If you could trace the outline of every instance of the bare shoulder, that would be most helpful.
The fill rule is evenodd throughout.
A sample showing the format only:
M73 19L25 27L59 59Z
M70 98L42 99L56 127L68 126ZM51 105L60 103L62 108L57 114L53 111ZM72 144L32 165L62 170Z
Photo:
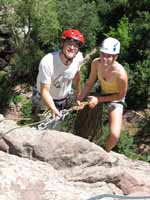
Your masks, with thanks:
M100 65L100 58L98 57L96 58L92 61L92 69L93 67L96 71L97 69Z
M115 65L116 63L117 73L118 77L123 80L127 80L128 78L127 71L125 69L120 63L116 62Z
M92 63L95 64L99 64L100 62L100 58L98 57L94 59L93 59Z

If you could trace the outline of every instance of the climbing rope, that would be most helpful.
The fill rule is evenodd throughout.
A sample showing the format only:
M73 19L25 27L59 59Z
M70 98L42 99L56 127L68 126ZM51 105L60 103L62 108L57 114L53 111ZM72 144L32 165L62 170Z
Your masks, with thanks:
M98 195L90 198L86 200L96 200L106 198L114 198L117 199L115 198L120 199L127 199L142 200L146 199L150 200L150 196L130 196L122 195L108 194L101 194L103 195Z
M88 102L82 102L80 106L78 105L72 107L68 109L61 110L61 117L57 118L53 118L50 110L46 110L42 115L43 115L44 119L40 120L41 121L31 123L17 127L11 129L3 133L0 133L0 139L1 139L6 135L11 132L17 129L24 128L24 127L38 125L38 129L40 130L44 130L44 129L48 128L49 123L50 124L54 124L51 126L55 127L56 126L58 122L63 121L68 114L73 111L78 111L84 108L84 106L88 105ZM0 123L6 120L8 119L2 119L1 121L0 119Z
M51 128L55 128L56 127L58 123L62 122L66 117L70 113L73 111L78 111L82 109L87 105L88 105L88 102L82 102L80 106L78 105L79 106L74 106L68 109L64 109L60 111L61 116L59 117L53 118L52 113L49 111L46 112L46 115L44 112L45 118L46 119L42 120L43 121L39 123L38 128L39 130L43 130L47 128L48 128L49 124L51 127Z

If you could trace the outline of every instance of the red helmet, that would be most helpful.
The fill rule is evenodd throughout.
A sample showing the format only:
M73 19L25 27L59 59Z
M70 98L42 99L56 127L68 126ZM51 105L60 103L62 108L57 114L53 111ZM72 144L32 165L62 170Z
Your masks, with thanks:
M62 35L61 38L61 39L65 39L64 40L69 38L72 39L79 41L81 44L84 44L84 40L85 42L84 37L82 33L79 33L81 32L75 29L67 29L69 30L65 30Z

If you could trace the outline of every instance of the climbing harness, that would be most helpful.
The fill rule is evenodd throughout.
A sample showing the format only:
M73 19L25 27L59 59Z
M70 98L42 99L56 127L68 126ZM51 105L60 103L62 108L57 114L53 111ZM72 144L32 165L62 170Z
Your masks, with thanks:
M101 194L103 195L98 195L90 198L86 200L97 200L105 198L113 198L113 200L120 199L127 199L132 200L130 199L139 200L146 200L144 199L150 200L150 196L130 196L122 195L108 194Z

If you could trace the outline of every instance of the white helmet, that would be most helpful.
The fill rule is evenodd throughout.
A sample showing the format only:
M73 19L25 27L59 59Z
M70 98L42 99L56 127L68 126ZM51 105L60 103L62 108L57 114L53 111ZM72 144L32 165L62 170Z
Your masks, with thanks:
M113 55L121 53L120 52L120 43L117 39L110 37L109 37L102 42L102 46L100 47L100 51L106 53L111 54L115 54Z

